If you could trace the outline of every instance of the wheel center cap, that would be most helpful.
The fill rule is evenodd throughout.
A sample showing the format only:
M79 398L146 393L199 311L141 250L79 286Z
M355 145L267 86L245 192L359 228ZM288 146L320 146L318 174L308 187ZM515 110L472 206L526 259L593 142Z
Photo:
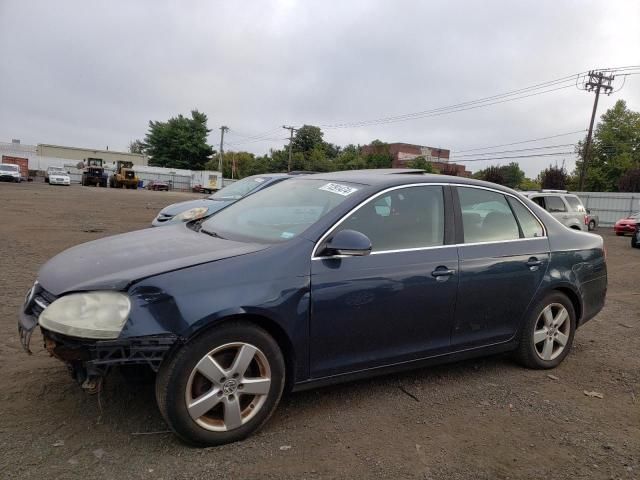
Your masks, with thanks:
M238 385L237 381L234 379L228 379L223 385L222 389L224 394L226 395L230 395L235 393L237 389Z

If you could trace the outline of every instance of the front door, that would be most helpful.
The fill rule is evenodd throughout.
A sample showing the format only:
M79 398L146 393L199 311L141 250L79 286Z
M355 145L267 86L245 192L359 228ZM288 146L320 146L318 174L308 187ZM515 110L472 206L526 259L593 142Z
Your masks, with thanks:
M456 299L458 262L457 249L453 244L452 226L445 228L445 211L450 210L448 189L435 185L398 187L378 194L339 223L332 233L345 229L355 230L369 236L373 247L371 255L358 257L322 257L321 245L311 266L311 295L312 307L310 335L311 375L316 378L411 360L446 351L449 347L452 316Z
M549 262L549 244L542 225L528 209L517 198L491 190L468 187L456 187L461 211L463 237L459 239L460 276L454 326L452 334L452 348L459 349L502 342L513 337L522 321L524 313L535 294L542 280Z

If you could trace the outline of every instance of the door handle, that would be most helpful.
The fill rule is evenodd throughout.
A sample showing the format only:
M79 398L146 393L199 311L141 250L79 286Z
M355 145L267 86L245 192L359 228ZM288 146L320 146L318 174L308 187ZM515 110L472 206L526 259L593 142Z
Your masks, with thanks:
M526 264L529 268L532 271L536 271L543 263L543 262L535 257L530 257L526 263Z
M432 271L431 274L437 280L441 280L441 281L445 280L456 273L456 270L452 269L448 269L445 267L439 267Z

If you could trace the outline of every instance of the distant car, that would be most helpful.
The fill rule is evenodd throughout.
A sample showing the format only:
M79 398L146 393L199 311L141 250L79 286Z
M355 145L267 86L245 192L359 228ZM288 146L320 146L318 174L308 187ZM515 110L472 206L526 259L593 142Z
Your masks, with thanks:
M69 173L62 167L49 167L46 172L44 181L52 185L64 185L69 186L71 182Z
M576 195L571 194L564 190L543 190L536 192L521 192L526 196L543 208L563 224L569 228L586 231L589 229L589 221L587 213L580 199Z
M595 230L599 225L599 216L595 214L592 213L590 209L586 209L587 214L588 230L591 231Z
M293 174L281 173L275 173L251 176L235 182L219 191L207 198L176 203L168 206L161 210L152 222L152 226L156 227L185 222L208 216L235 202L241 198L265 188L297 175L297 172Z
M619 220L614 224L614 231L617 236L622 236L628 233L635 233L637 230L637 224L640 223L640 212L636 212L626 217Z
M169 191L170 189L169 185L168 183L156 180L152 180L147 184L146 188L149 190L158 191Z
M18 183L22 181L19 165L9 164L0 164L0 181L5 181Z

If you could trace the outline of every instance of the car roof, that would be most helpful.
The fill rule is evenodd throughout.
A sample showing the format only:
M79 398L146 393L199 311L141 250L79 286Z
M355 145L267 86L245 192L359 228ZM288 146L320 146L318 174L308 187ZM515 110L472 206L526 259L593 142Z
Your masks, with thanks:
M513 194L513 190L498 184L465 177L423 173L423 171L407 173L403 171L398 172L399 169L382 169L380 170L355 170L325 173L305 176L304 179L313 179L340 182L355 183L372 186L383 187L389 187L399 185L419 183L440 183L478 186L502 191Z

